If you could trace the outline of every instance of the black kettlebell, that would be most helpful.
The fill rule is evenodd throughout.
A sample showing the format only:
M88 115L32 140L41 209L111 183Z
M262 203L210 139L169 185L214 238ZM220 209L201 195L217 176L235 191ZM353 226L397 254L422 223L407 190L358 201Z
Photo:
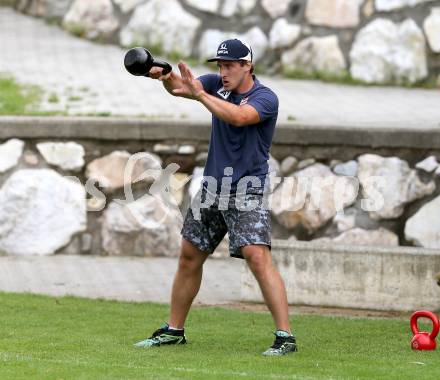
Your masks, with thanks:
M172 68L170 64L166 62L154 59L151 53L146 49L142 47L137 47L129 50L126 54L124 60L124 65L128 72L136 76L144 76L149 77L149 72L152 67L159 67L163 68L162 74L165 75L172 71Z

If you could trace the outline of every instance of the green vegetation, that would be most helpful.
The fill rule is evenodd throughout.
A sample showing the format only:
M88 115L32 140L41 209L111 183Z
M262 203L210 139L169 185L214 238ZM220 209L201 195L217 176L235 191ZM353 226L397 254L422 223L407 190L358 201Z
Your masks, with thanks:
M16 0L0 0L0 6L14 6L16 2Z
M333 83L345 84L350 85L363 85L367 86L369 84L366 84L361 81L352 78L349 72L345 70L340 74L338 75L321 72L307 73L302 71L296 70L290 70L283 73L284 76L291 79L308 80L319 80L324 82Z
M22 85L18 84L13 78L4 75L0 75L0 115L26 115L47 116L65 114L61 111L56 112L48 111L40 111L38 108L43 94L40 88L36 86Z
M64 23L64 28L70 33L78 37L84 38L86 34L86 30L84 26L80 24L76 23Z
M152 55L156 55L159 56L164 54L164 51L162 45L159 43L154 44L148 45L148 49ZM132 47L135 47L143 46L142 44L138 44L134 46Z
M53 103L59 103L60 100L57 94L55 93L51 93L48 99L48 102Z
M283 72L283 76L287 78L301 80L319 80L323 82L330 83L347 85L364 86L400 87L413 88L420 88L431 89L438 88L436 76L427 77L429 78L414 83L404 82L397 84L368 83L353 78L349 72L350 71L345 70L338 75L321 72L308 73L297 70L291 70Z
M15 115L26 114L32 112L39 101L41 97L41 92L36 86L21 86L12 78L4 76L0 76L0 115Z
M82 100L83 99L79 96L75 95L71 95L70 97L69 95L68 101L70 101L74 102Z
M101 117L108 117L112 116L111 112L105 111L101 111L103 112L90 113L82 115L79 116Z
M409 341L411 337L408 320L354 319L317 316L296 316L292 318L299 345L299 353L280 358L267 358L260 355L273 341L271 316L267 313L254 313L215 308L196 308L191 311L186 328L189 343L185 346L169 346L153 349L134 349L132 344L150 335L167 317L168 306L149 303L128 303L72 298L58 298L0 293L0 379L192 379L346 379L391 380L420 379L427 380L440 378L439 352L411 352Z

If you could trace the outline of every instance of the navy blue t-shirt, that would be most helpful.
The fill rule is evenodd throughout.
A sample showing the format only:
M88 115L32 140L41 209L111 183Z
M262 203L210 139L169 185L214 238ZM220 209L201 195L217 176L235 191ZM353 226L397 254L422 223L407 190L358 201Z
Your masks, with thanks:
M253 106L260 115L260 123L239 127L230 124L212 115L212 128L207 160L204 171L204 177L209 176L214 177L217 181L217 193L220 193L222 179L225 175L224 170L228 167L233 167L231 193L235 192L240 179L247 176L254 176L260 179L262 186L265 186L265 179L268 173L268 167L269 151L272 141L278 114L278 98L274 92L260 83L254 76L254 84L250 91L240 94L224 90L220 74L207 74L198 78L201 82L206 92L233 104L240 105L247 104ZM249 194L252 186L249 182L247 186Z

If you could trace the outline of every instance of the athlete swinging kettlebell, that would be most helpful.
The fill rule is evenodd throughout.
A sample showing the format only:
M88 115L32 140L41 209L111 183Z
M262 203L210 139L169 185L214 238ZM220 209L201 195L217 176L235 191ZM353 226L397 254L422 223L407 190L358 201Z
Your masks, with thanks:
M219 74L208 74L196 78L184 62L178 64L180 75L172 71L165 73L163 65L149 67L147 76L161 81L170 94L200 101L212 114L212 129L207 160L204 171L204 181L198 194L187 212L182 230L182 242L178 268L172 288L170 316L167 323L153 333L151 337L135 344L139 348L186 343L184 324L193 300L199 291L202 277L202 267L209 254L212 254L225 235L229 233L229 250L232 257L245 259L258 282L265 300L276 325L275 343L262 354L268 356L278 356L297 351L296 341L290 330L287 299L284 283L271 258L271 218L264 201L268 184L268 166L269 152L278 114L278 99L274 92L260 83L253 73L253 55L249 45L237 39L222 41L218 48L216 57L207 61L217 63ZM208 201L210 207L200 207ZM253 207L241 206L252 203ZM241 202L244 193L246 202Z

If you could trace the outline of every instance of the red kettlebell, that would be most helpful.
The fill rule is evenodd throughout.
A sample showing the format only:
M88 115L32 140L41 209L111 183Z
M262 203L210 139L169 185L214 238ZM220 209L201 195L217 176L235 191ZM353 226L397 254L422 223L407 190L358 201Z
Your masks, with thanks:
M411 342L411 348L414 350L436 350L436 343L435 339L439 333L440 325L438 317L434 313L427 311L417 311L411 316L410 323L411 329L414 335L414 336ZM431 320L433 325L433 329L431 333L425 332L420 332L418 329L417 320L422 317L427 318Z

